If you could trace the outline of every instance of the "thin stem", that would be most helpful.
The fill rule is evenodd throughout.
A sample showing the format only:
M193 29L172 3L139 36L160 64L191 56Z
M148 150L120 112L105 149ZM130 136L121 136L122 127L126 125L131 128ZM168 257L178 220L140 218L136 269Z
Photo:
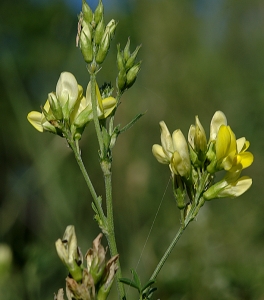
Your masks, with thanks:
M185 226L181 226L174 238L173 240L169 246L158 264L150 278L150 280L155 280L160 271L165 263L168 257L177 243L180 238L186 227Z
M114 225L113 213L112 196L112 184L111 177L110 164L109 162L108 168L108 172L104 174L105 181L106 197L107 216L108 232L107 239L110 250L111 256L118 254L115 236ZM116 275L117 276L117 286L120 299L126 299L124 285L118 279L122 278L122 274L121 270L120 261L118 261L118 267Z
M211 176L206 170L201 177L199 186L196 192L194 200L190 210L186 216L184 221L181 226L176 235L169 246L158 264L151 277L150 280L155 280L156 278L173 249L177 243L182 234L191 221L195 218L198 213L199 210L204 203L204 199L201 195L205 188L205 186L208 182L209 177Z
M100 218L104 225L105 225L105 216L103 212L102 208L95 190L93 186L89 176L83 163L79 149L79 146L78 141L74 142L75 141L69 141L68 139L68 142L74 152L75 158L79 166L87 185L91 194L96 207Z
M100 127L97 111L96 87L96 76L93 72L91 75L90 73L91 89L91 98L92 102L93 118L96 132L100 150L100 155L104 154L103 153L104 146L103 143L103 139Z

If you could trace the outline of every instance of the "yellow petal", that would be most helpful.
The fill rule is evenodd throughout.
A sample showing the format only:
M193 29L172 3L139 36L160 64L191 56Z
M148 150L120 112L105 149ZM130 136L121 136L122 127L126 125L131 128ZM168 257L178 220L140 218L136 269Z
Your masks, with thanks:
M104 114L103 117L106 118L108 117L116 106L117 102L115 98L111 97L107 97L107 98L102 99L102 102Z
M35 111L31 111L27 116L28 121L32 124L31 125L40 132L43 132L42 121L43 116L42 113Z
M162 121L158 124L160 125L161 133L161 144L163 148L164 151L168 157L171 157L174 151L174 149L171 135L164 121Z
M168 157L164 151L162 146L157 144L154 144L152 147L152 152L155 157L158 161L159 162L163 164L169 164L170 162L170 158Z
M223 112L217 110L213 117L211 121L210 128L210 141L215 140L217 136L219 129L221 125L227 125L227 121L226 117Z

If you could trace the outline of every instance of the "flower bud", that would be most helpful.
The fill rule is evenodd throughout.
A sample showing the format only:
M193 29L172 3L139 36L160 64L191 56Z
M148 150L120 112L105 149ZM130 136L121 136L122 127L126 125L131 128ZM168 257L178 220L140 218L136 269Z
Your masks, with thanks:
M141 45L139 45L127 60L125 66L126 69L129 69L133 67L135 60L137 56L139 49L140 51Z
M102 0L99 0L98 6L97 7L94 13L94 20L97 25L100 22L103 17L104 8L102 2Z
M57 98L55 94L56 93L49 93L48 95L48 99L52 113L54 116L56 120L62 120L63 118L62 109L60 103Z
M125 69L122 70L120 70L118 74L117 81L117 85L118 89L122 92L125 90L126 86L126 77L127 79Z
M96 45L99 45L101 41L104 34L105 28L104 19L102 18L100 22L98 24L95 30L94 39Z
M124 59L126 63L128 59L129 59L130 55L130 39L129 37L126 45L124 49Z
M91 22L93 18L93 13L91 9L88 4L87 4L85 0L82 0L82 10L83 18L86 23L91 23Z
M195 149L199 156L200 152L203 156L204 155L207 149L207 141L205 132L203 127L199 120L198 116L196 116L195 119L195 130L194 143Z
M123 55L120 48L120 44L118 44L117 47L117 64L118 68L120 71L125 69L125 64L124 60Z
M88 37L85 32L85 31L82 30L80 36L80 48L83 56L86 63L88 63L92 62L93 58L93 49L91 40Z
M176 200L177 205L179 209L184 209L186 205L185 202L186 190L183 183L182 178L180 175L173 174L173 188L174 196Z
M96 57L96 63L101 64L102 64L105 59L109 49L110 45L110 34L106 34L108 35L104 35L100 44Z
M139 63L133 66L127 73L127 77L126 88L130 88L134 83L136 80L139 70L140 72L140 67L141 63L140 61Z

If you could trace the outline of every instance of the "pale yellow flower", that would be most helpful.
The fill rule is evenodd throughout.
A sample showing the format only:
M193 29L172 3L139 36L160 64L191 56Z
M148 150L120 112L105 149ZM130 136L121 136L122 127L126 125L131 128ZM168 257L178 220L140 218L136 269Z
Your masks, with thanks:
M240 170L236 172L227 172L226 176L220 181L210 187L203 195L203 196L205 200L211 200L216 198L220 198L229 197L234 198L239 196L246 192L251 186L252 184L252 180L249 176L244 176L239 178L240 174Z
M191 165L188 147L188 145L184 136L180 130L174 130L172 137L164 121L160 121L161 133L161 145L155 144L153 145L152 150L153 154L160 163L165 164L169 164L171 171L176 174L183 176L188 177L191 169Z

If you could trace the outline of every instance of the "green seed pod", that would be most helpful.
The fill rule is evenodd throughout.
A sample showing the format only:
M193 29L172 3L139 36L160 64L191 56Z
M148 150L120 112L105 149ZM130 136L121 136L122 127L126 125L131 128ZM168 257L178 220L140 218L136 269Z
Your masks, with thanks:
M103 17L100 22L98 24L95 30L94 40L96 45L99 45L101 41L105 31L105 27L104 20Z
M133 66L127 73L127 82L126 87L129 88L133 85L137 77L139 70L140 72L140 67L141 63L140 61L139 63Z
M91 22L93 18L93 13L91 9L88 4L87 4L85 0L82 0L82 8L83 18L86 23L91 23Z
M141 45L139 45L131 55L126 62L125 66L126 70L127 70L133 67L135 60L139 50L141 47Z
M103 64L102 63L106 57L107 54L110 46L110 37L108 33L102 40L99 47L96 57L96 63L101 64Z
M102 0L99 0L98 6L97 7L94 13L94 20L97 25L101 20L103 18L104 8L102 2Z
M82 54L86 63L88 63L92 62L93 58L93 51L92 44L90 40L87 36L83 30L81 31L80 40L80 46Z

